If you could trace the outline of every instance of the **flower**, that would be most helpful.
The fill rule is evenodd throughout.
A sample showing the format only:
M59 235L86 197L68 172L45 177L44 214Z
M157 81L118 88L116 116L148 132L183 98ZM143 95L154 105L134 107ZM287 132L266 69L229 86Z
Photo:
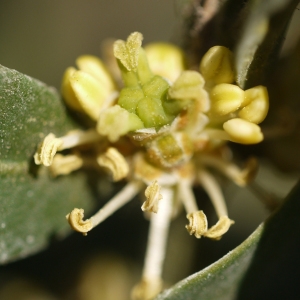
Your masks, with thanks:
M143 37L139 32L133 32L126 41L118 40L114 43L114 54L120 70L124 86L119 90L104 64L97 58L90 56L82 56L77 61L78 69L68 68L63 78L62 93L67 105L73 110L86 114L96 122L96 127L86 131L77 130L57 139L51 132L41 144L35 156L35 162L49 167L55 176L66 174L73 171L92 160L111 174L113 181L126 180L127 184L102 209L89 219L83 221L84 210L75 208L66 218L73 229L85 234L103 221L119 208L128 202L141 190L145 190L145 200L141 208L150 215L150 227L147 252L141 281L132 291L132 299L152 299L162 288L162 265L165 254L166 243L170 222L177 210L175 197L180 201L186 211L189 223L186 227L189 233L197 238L205 237L218 240L226 233L234 222L229 218L225 200L220 187L210 170L212 168L222 173L240 186L245 186L254 176L257 169L257 161L251 157L243 170L239 168L226 155L227 148L226 141L231 141L243 144L254 144L263 141L263 135L258 124L264 120L268 111L268 95L265 86L256 86L245 91L233 83L235 76L232 53L227 48L220 46L212 47L204 56L200 64L200 72L185 70L184 55L180 49L172 45L159 43L148 46L145 51L141 46ZM215 225L209 227L205 213L199 209L192 188L199 183L210 197L219 219ZM93 145L95 154L92 158L81 155L78 145ZM55 153L64 149L74 149L74 153L65 156Z

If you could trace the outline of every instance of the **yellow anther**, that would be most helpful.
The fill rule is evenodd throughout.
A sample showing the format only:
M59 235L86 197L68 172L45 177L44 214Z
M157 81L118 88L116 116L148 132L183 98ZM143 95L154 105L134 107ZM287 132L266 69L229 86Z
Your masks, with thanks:
M42 164L46 166L50 166L52 163L54 157L60 146L62 146L63 142L60 138L56 138L54 134L50 133L45 138L43 142L42 142L34 156L35 164L39 165Z
M240 108L244 100L244 91L237 86L232 84L223 83L217 85L210 91L211 107L210 111L215 114L222 116L234 112Z
M261 142L263 139L263 135L259 126L255 124L245 120L239 118L235 118L228 121L223 124L223 127L225 131L229 134L230 138L231 141L243 144L255 144Z
M219 220L215 225L208 229L206 233L203 234L204 236L215 240L219 240L229 229L232 224L234 224L234 221L233 221L226 216L221 216Z
M160 192L161 187L159 185L156 180L152 184L147 187L145 191L145 195L147 199L143 204L141 208L144 212L145 211L156 213L158 212L158 207L159 199L160 201L163 197Z
M111 92L117 89L114 82L112 78L107 69L103 63L98 57L90 55L84 55L79 57L76 60L76 65L78 66L79 70L83 71L89 74L99 81L99 84L107 90Z
M57 154L54 158L52 163L50 167L49 167L51 174L55 177L59 175L65 175L69 174L74 171L77 170L82 167L83 163L83 159L79 156L75 154L67 155L66 156L59 154Z
M266 87L262 86L259 86L252 88L245 91L245 99L246 107L242 108L238 115L241 118L251 122L257 124L261 123L265 118L267 115L269 108L269 102L268 93Z
M168 79L172 82L174 82L185 68L185 59L183 51L179 48L174 45L166 43L153 43L146 46L145 49L150 67L154 74L156 74Z
M88 233L93 227L93 225L90 219L83 221L84 214L84 210L82 209L74 208L70 214L66 215L66 219L67 219L71 227L76 231L83 233L83 235L87 235L87 231Z
M194 212L188 214L187 217L190 223L186 227L190 235L195 235L196 238L200 238L206 233L208 224L207 225L207 220L206 216L202 210Z
M118 181L124 178L128 175L129 169L128 163L127 162L124 157L116 148L111 147L107 149L107 151L103 154L102 154L97 157L97 161L99 165L106 168L111 171L113 178L114 181Z
M234 82L235 78L235 73L233 63L233 56L230 50L222 46L215 46L210 48L203 57L200 64L200 71L206 81L211 82L214 84L225 83L230 83Z

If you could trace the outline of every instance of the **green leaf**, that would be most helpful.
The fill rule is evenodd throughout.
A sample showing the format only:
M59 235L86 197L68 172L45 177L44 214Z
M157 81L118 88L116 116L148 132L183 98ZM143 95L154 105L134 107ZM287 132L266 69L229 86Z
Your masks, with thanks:
M237 84L243 89L252 87L258 85L265 84L265 80L272 70L272 68L276 63L279 50L285 38L285 33L294 12L300 0L250 0L246 1L234 0L227 0L225 1L210 1L215 3L211 5L197 1L193 1L190 8L184 16L185 20L185 30L183 40L184 45L187 50L189 63L193 68L198 65L202 57L210 47L217 45L228 47L234 53L235 59L235 67L237 71Z
M188 277L164 292L155 299L157 300L195 300L256 299L296 299L296 293L298 276L299 258L299 235L300 225L299 221L300 201L300 184L293 191L280 209L264 223L258 227L252 235L240 245L222 258L205 269ZM300 296L299 290L297 295Z
M64 216L75 207L91 208L93 195L88 187L88 182L83 172L77 172L69 176L52 179L45 167L38 167L34 165L33 156L38 145L47 134L51 132L58 136L63 135L76 126L67 115L64 107L56 90L42 83L16 71L0 66L0 179L0 259L0 263L5 263L29 255L46 247L52 237L56 235L65 235L68 225Z
M299 0L250 0L240 13L240 20L243 16L242 31L234 50L237 75L237 82L240 87L247 88L264 83L265 79L273 64L276 63L277 56L283 42L287 27L298 4Z
M263 230L263 226L260 226L247 240L231 252L205 269L186 278L178 283L172 288L167 290L157 297L156 300L185 300L183 299L196 300L200 299L203 300L223 300L227 299L229 300L233 299L243 275L246 271L252 259Z

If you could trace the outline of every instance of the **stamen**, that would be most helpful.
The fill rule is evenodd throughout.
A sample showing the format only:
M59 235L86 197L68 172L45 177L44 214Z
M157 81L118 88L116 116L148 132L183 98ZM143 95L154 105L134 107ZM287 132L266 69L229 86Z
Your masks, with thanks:
M72 148L76 146L92 142L96 142L100 140L101 136L93 129L86 131L76 130L70 131L67 135L60 138L56 138L56 137L53 133L48 134L38 148L38 149L34 156L35 163L38 165L42 164L46 166L50 166L57 151L60 151L66 149Z
M243 169L238 168L235 164L232 163L211 155L201 154L196 160L203 165L210 166L217 169L234 182L238 185L242 187L246 185L251 181L252 181L256 174L258 169L258 165L257 160L253 157L249 158L246 162L245 168Z
M195 235L195 237L199 239L202 236L207 232L207 229L208 225L206 216L202 210L198 211L194 211L194 212L188 214L187 217L190 223L188 224L190 225L186 225L186 228L190 234L191 235Z
M83 163L83 159L78 155L74 154L63 156L65 155L57 154L54 158L52 163L50 167L49 168L51 173L53 177L55 177L59 175L65 175L69 174L74 171L77 170L82 167Z
M70 214L66 215L66 219L67 219L70 225L74 230L82 233L86 236L88 231L90 231L93 227L92 223L90 219L83 221L84 214L84 210L82 209L74 208Z
M191 184L189 181L189 180L182 179L178 184L178 193L181 200L188 214L198 211L198 208L194 194L192 190Z
M158 205L159 201L163 198L160 192L161 188L158 184L157 181L154 181L151 185L147 187L145 191L145 195L147 199L143 204L141 208L144 212L145 211L156 213L158 212Z
M103 221L117 210L127 203L142 189L143 185L143 183L139 181L133 181L131 182L130 182L118 193L101 209L93 216L90 219L94 227L101 223Z
M59 148L60 151L65 149L69 149L77 146L89 143L94 142L100 141L102 138L95 129L91 129L86 131L79 130L75 130L71 131L66 135L60 138L61 139L63 143L62 144Z
M60 139L56 138L54 134L50 133L45 138L38 148L38 149L34 156L34 160L36 165L44 164L45 166L49 166L52 164L53 158L59 148L63 143L64 142Z
M186 228L190 235L195 235L196 238L200 238L207 230L207 220L206 216L202 210L198 211L198 208L194 194L192 190L191 183L187 180L182 179L178 184L178 196L182 202L188 214L186 216L189 221L189 225L186 225Z
M234 221L229 219L228 216L221 216L218 222L213 226L205 233L203 234L204 236L212 239L217 240L221 239L222 235L224 235L229 229L231 225L235 223Z
M228 216L226 204L220 187L218 183L215 179L209 172L203 170L203 169L198 172L198 178L201 183L202 186L209 196L212 202L217 214L219 218L222 216Z
M141 282L135 286L132 292L132 297L134 300L151 299L159 293L162 287L162 279L161 281L163 263L165 256L166 245L168 233L172 212L172 203L174 191L170 188L162 188L163 199L160 204L160 211L156 214L151 214L150 226L148 240L148 244L142 278Z
M227 209L225 201L220 187L217 182L212 175L211 175L206 171L200 170L198 174L198 178L207 194L208 194L212 202L218 216L219 220L217 224L208 229L207 232L203 233L203 236L213 239L217 240L221 238L223 234L225 234L228 230L231 225L234 224L234 221L230 220L227 215Z
M124 178L128 175L129 169L128 163L127 162L124 156L115 148L111 147L107 149L107 151L103 154L102 154L97 157L97 161L99 165L108 169L111 171L113 178L114 181L118 181Z
M118 193L101 209L93 216L89 219L83 221L84 214L84 210L76 208L69 214L66 217L71 227L76 231L83 233L83 235L87 235L87 232L94 228L121 207L131 200L141 189L143 185L142 183L137 181L132 181L134 182L130 182Z

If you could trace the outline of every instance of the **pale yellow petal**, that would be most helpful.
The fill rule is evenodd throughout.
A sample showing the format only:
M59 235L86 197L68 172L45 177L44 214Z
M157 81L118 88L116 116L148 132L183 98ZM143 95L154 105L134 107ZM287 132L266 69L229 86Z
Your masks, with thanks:
M104 64L98 57L90 55L85 55L81 56L76 59L76 63L79 69L91 75L100 82L100 85L105 87L108 91L112 92L117 89L116 88L115 84L110 74Z
M109 96L110 92L106 87L101 85L98 80L91 75L85 72L81 71L77 71L73 73L70 79L70 83L79 102L82 108L92 119L97 120L98 118L104 102L107 97Z
M153 73L161 76L168 79L172 82L176 80L185 68L185 57L183 51L178 47L174 45L166 43L151 43L146 46L145 49L150 67Z
M61 90L63 98L67 105L71 108L78 111L83 112L82 106L80 104L75 94L70 82L70 79L76 71L76 69L72 67L69 67L65 72L63 77Z

